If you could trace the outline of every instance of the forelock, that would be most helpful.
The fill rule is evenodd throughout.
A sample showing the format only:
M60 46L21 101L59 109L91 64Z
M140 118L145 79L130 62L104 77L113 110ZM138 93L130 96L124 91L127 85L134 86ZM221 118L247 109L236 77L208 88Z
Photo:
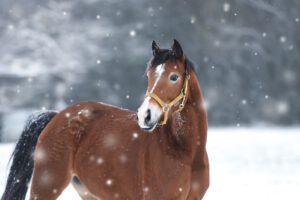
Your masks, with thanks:
M149 61L147 65L146 72L146 73L152 68L161 64L163 64L168 61L176 62L176 56L173 54L171 50L167 49L161 49L160 52L157 53L157 55L153 56ZM195 68L193 62L186 57L185 58L184 64L185 69L185 73L188 74L190 70L195 71Z
M160 52L156 53L158 54L154 56L149 60L146 71L147 73L151 68L164 63L168 61L172 61L174 62L176 61L176 57L172 52L171 50L165 49L161 49Z

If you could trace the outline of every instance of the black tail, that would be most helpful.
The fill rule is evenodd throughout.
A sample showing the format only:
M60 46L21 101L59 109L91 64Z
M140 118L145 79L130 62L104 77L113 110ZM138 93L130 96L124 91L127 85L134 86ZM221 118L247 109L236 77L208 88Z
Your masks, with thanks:
M33 159L33 155L37 141L39 136L42 131L50 121L57 113L53 111L46 111L48 112L37 113L30 116L22 133L17 143L12 155L12 159L13 159L5 190L0 200L23 200L25 199L28 187L33 171L33 167L34 163Z

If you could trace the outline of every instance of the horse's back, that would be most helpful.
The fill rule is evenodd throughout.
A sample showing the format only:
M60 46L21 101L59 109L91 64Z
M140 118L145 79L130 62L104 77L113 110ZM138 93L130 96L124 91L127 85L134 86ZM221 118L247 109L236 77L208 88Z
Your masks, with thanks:
M49 149L47 153L48 154L55 157L59 157L59 152L71 151L74 158L76 153L83 144L87 143L91 140L94 141L105 132L118 128L120 131L121 127L128 130L128 126L124 126L124 124L129 125L134 129L138 128L135 122L135 113L127 110L104 104L95 102L82 102L71 106L58 113L49 123L42 132L37 143L37 148Z

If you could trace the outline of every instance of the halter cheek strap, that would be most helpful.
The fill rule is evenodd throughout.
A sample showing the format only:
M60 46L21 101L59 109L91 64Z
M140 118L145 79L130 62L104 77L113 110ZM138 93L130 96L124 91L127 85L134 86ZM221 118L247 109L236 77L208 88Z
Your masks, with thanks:
M184 108L187 98L188 80L189 82L190 76L191 75L186 75L183 85L183 87L179 95L170 102L165 102L158 96L154 93L147 92L145 97L149 97L153 99L159 104L162 109L164 116L163 121L159 124L164 125L167 123L169 112L174 105L181 101L180 105L179 103L179 108L173 112L180 112Z

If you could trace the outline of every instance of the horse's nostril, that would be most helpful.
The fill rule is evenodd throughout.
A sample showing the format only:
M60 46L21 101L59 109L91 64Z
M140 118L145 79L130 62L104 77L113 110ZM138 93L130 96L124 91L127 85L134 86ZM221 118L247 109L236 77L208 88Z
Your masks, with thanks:
M151 110L149 109L146 111L145 124L149 124L147 123L150 122L151 118Z

